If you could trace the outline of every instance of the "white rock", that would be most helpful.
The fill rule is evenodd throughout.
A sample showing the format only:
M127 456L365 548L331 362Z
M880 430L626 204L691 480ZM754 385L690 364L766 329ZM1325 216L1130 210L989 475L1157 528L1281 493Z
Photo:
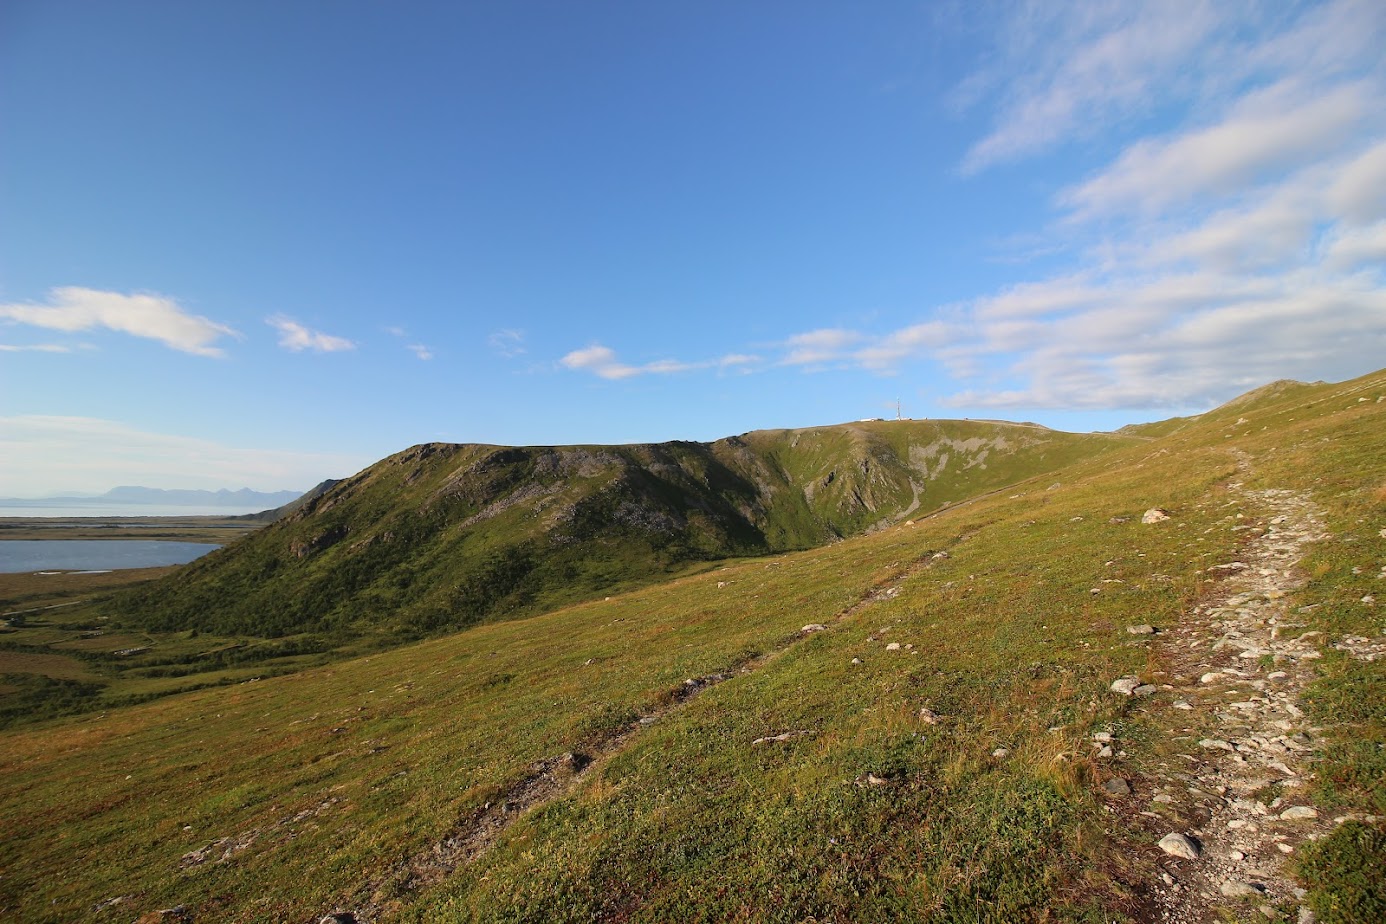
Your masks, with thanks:
M1279 816L1281 820L1308 820L1318 818L1318 813L1314 808L1307 806L1294 806L1282 812Z
M1208 749L1217 749L1231 752L1235 751L1234 746L1228 742L1220 739L1203 739L1199 741L1199 746Z
M1234 880L1227 880L1222 883L1219 890L1222 895L1230 898L1247 897L1262 897L1263 892L1254 885Z
M1009 756L1009 749L1002 747L997 747L992 753L993 758L1003 759Z
M927 724L934 725L938 724L939 720L939 716L928 707L922 707L918 714L920 719Z
M1110 691L1123 695L1130 696L1141 684L1139 678L1127 676L1119 679L1113 682L1110 687Z
M1197 843L1185 835L1178 833L1169 833L1159 841L1158 845L1160 849L1169 855L1191 860L1198 859L1200 848Z
M801 630L801 633L810 633L824 631L828 628L823 624L813 623L805 625Z
M1156 629L1152 626L1148 624L1135 625L1127 626L1126 630L1129 634L1136 635L1150 635L1155 633Z
M901 646L899 642L891 642L886 645L886 651L895 651L900 650Z
M1164 521L1169 519L1169 513L1165 510L1161 508L1151 508L1142 515L1142 524L1152 524Z

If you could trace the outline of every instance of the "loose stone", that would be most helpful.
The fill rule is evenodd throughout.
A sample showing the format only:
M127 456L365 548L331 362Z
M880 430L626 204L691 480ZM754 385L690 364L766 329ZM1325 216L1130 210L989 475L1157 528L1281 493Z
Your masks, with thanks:
M1196 841L1181 833L1169 833L1159 841L1158 845L1160 849L1169 855L1191 860L1199 859L1200 848Z

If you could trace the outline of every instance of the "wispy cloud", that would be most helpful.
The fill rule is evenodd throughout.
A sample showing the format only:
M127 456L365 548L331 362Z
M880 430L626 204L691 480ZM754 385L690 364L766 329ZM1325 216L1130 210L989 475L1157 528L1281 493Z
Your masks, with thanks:
M434 354L428 346L418 343L408 344L407 347L420 361L428 361L434 359Z
M967 334L940 351L969 366L974 379L949 400L956 406L1089 408L1204 407L1245 388L1278 377L1329 378L1379 365L1386 346L1386 106L1386 71L1378 50L1386 40L1386 6L1362 0L1338 0L1283 15L1272 7L1107 4L1094 7L1049 7L1039 16L1061 27L1036 39L1069 36L1051 48L1059 63L1023 76L1017 94L998 103L997 129L971 150L971 170L1035 154L1090 132L1130 131L1122 115L1159 108L1175 120L1127 142L1107 164L1055 196L1056 238L1067 242L1070 270L1014 285L966 305ZM1127 105L1106 88L1077 88L1069 78L1102 49L1127 46L1144 22L1157 50L1117 66L1164 78L1147 84ZM1026 119L1044 109L1036 100L1065 113L1086 112L1088 130L1064 116L1047 136ZM1173 20L1189 15L1191 30Z
M559 360L560 365L569 370L586 372L608 380L620 380L642 375L663 375L709 369L727 370L748 368L759 362L760 358L754 355L733 353L711 360L688 362L672 359L662 359L639 365L632 365L620 362L614 350L598 343L588 347L570 352Z
M985 99L997 99L994 128L968 150L961 168L969 174L1051 149L1074 136L1092 133L1093 126L1152 108L1156 88L1177 86L1183 65L1212 42L1226 23L1215 5L1197 0L1165 0L1159 3L1114 3L1071 5L1022 2L987 11L1002 23L991 65L972 75L956 95L962 106L974 105Z
M68 353L73 352L71 348L63 345L53 344L38 344L24 345L0 344L0 352L34 352L57 353Z
M301 352L307 350L315 352L336 352L354 350L357 344L348 339L313 330L284 315L276 315L266 319L265 323L279 331L279 346L292 352Z
M362 469L372 459L355 455L246 448L179 435L145 431L117 421L83 417L25 415L0 418L0 455L7 461L0 469L0 496L21 497L49 496L60 491L101 492L121 484L214 489L248 487L258 490L305 489L328 477L343 477Z
M50 330L73 332L106 329L154 340L178 351L216 358L225 354L215 343L223 337L238 335L232 328L201 316L190 314L171 298L153 294L127 294L76 287L59 287L51 290L46 304L0 304L0 319Z
M488 346L495 353L504 358L513 358L524 354L528 351L524 345L525 335L523 331L516 329L504 329L493 332L487 339Z
M1075 218L1085 219L1135 210L1150 214L1196 197L1231 195L1261 180L1340 150L1372 105L1372 90L1365 82L1338 87L1318 95L1290 80L1243 96L1226 115L1207 127L1179 132L1166 137L1139 141L1126 149L1116 162L1085 182L1060 194L1059 204L1072 210Z
M994 121L965 157L964 172L976 173L1088 139L1088 152L1111 151L1098 167L1074 176L1047 200L1049 221L1032 235L1044 243L1043 272L947 306L921 305L917 317L884 330L829 325L792 333L764 348L765 366L808 371L830 369L889 374L918 365L936 365L954 377L954 406L1075 409L1190 409L1212 405L1250 387L1281 377L1336 378L1377 367L1386 351L1386 105L1386 6L1376 0L1342 0L1288 8L1272 3L1218 4L1197 0L1063 4L1015 0L990 63L958 91L965 106L991 106ZM566 355L562 365L615 380L645 374L710 368L711 362L624 363L604 345Z

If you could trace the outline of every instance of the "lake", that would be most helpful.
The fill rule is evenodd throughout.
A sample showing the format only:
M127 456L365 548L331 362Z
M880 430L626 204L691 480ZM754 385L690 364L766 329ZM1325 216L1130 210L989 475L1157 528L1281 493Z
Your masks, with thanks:
M0 573L19 573L37 571L97 571L166 566L188 563L220 547L216 544L176 541L122 540L0 540Z

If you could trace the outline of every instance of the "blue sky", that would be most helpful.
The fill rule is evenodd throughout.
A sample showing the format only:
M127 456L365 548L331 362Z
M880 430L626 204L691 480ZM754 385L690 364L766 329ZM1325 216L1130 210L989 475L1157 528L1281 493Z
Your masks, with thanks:
M1386 7L1377 0L1332 2L650 3L83 2L11 0L0 13L0 497L103 490L112 486L304 488L421 441L440 440L513 444L711 439L748 430L894 416L1004 417L1082 431L1200 411L1273 378L1344 379L1386 364Z

